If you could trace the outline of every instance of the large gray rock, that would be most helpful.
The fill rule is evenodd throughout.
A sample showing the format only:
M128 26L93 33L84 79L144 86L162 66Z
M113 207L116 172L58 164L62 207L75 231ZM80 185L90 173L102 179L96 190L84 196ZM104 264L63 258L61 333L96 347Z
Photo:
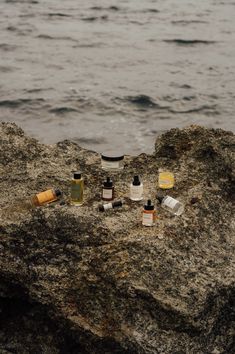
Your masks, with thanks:
M125 170L112 176L116 186L116 195L126 200L124 208L103 213L97 211L100 195L100 187L106 174L101 168L99 154L83 149L74 143L66 141L53 145L43 145L25 135L23 131L14 124L2 123L0 134L0 195L1 213L0 236L0 353L108 353L196 353L234 353L234 328L235 260L234 255L235 231L234 207L235 185L235 139L231 132L192 126L183 130L173 129L157 139L153 155L142 154L136 157L126 157ZM141 174L145 188L145 198L156 199L158 167L168 168L176 174L176 186L170 193L185 203L185 213L178 218L157 207L158 220L155 227L147 228L141 225L142 204L128 201L129 184L134 174ZM79 208L68 205L71 170L83 170L86 191L84 205ZM51 187L60 187L64 192L65 204L56 203L32 209L28 202L33 194Z

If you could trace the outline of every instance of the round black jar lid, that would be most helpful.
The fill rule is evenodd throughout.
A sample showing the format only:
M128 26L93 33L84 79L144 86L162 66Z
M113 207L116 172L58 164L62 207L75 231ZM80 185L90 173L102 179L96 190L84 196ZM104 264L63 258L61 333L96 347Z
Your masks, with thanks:
M101 158L106 161L120 161L124 159L124 155L122 153L118 152L106 151L101 154Z

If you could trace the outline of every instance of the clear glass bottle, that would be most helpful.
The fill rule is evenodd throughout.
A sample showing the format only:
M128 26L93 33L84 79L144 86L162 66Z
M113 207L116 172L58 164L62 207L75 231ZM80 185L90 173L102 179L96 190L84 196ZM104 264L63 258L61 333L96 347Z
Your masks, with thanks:
M162 207L165 209L178 216L182 214L184 210L184 205L176 199L169 196L164 196L160 194L158 194L157 197L158 201L160 202Z
M154 205L152 205L151 200L148 200L146 205L144 205L144 209L142 213L142 225L151 227L155 225L156 215L156 211L154 207Z
M113 200L114 198L114 188L112 180L111 181L110 177L107 177L107 180L103 183L102 194L102 200L109 201Z
M75 172L73 178L71 182L71 196L70 201L71 199L71 205L80 206L83 204L84 183L84 179L82 177L81 172Z
M130 199L133 201L141 201L143 198L143 184L140 180L138 175L135 175L133 181L130 185Z
M99 211L103 212L110 209L114 209L120 207L124 206L123 205L123 201L122 200L118 200L111 203L101 204L98 207Z
M159 188L164 189L170 189L174 187L175 180L174 175L172 172L165 170L159 169L158 182L158 184Z
M55 201L58 200L62 193L59 189L50 189L43 192L39 193L32 197L31 202L33 206L39 206L47 204Z

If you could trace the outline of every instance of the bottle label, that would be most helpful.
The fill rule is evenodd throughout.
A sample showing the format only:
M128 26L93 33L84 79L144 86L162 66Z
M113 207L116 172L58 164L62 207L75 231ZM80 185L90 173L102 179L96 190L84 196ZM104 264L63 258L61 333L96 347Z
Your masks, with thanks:
M120 162L118 161L107 161L102 159L102 167L105 169L119 169L120 167Z
M143 212L143 217L142 224L146 226L152 226L154 222L154 213L147 213Z
M83 189L81 185L82 184L72 184L71 189L71 200L76 201L82 201L83 197Z
M159 175L159 187L164 189L173 188L174 184L174 177L173 173L167 172L160 172Z
M113 199L113 190L111 189L107 189L103 188L102 194L102 198L107 199Z
M130 192L130 199L137 199L141 200L143 197L143 185L141 186L142 185L138 186L135 186L131 185Z
M171 209L173 209L176 205L178 202L177 200L169 196L167 196L163 201L163 205L164 205L170 208Z
M105 204L103 205L104 209L105 210L112 209L113 208L112 203L107 203L109 204Z
M48 190L44 192L42 192L36 195L37 198L40 205L41 204L48 203L57 199L54 194L53 190Z

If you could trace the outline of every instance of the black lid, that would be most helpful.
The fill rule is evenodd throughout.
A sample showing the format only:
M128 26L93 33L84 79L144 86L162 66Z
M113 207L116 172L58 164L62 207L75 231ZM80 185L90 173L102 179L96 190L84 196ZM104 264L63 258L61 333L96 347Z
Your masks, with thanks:
M156 196L156 199L161 203L165 196L164 193L163 193L160 191L159 191Z
M58 197L62 195L62 192L58 189L53 190L55 191L55 195Z
M104 212L105 211L104 206L103 204L99 204L98 209L99 211Z
M104 185L103 183L104 187L108 188L112 188L113 187L113 183L111 179L109 178L111 177L107 177L107 179L104 183Z
M145 206L144 204L144 209L147 210L154 210L154 205L152 205L151 200L147 200L147 204Z
M123 201L121 200L116 200L118 201L114 201L112 204L113 208L117 207L121 207L123 205Z
M106 151L101 154L102 159L108 161L119 161L124 159L124 157L123 153L116 151L117 152L110 151Z
M79 171L75 172L74 173L74 179L81 179L81 172Z
M140 180L138 175L135 175L133 181L132 185L133 184L135 186L137 186L141 184Z

